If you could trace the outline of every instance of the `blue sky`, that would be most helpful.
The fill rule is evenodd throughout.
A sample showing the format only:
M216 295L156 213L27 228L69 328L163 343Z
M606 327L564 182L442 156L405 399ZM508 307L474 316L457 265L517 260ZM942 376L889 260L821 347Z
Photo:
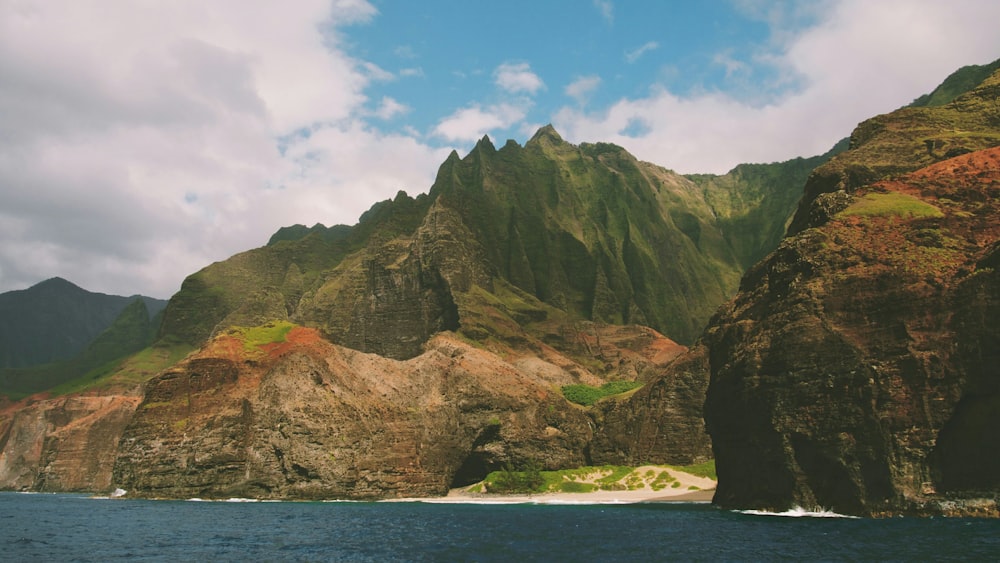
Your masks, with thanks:
M428 191L440 162L454 149L464 155L482 135L523 143L541 126L551 122L568 142L617 142L640 158L682 172L725 172L740 162L768 162L823 153L866 118L898 108L930 90L961 65L987 63L1000 57L1000 3L976 0L722 0L699 2L600 0L510 0L503 2L371 0L300 0L284 3L249 0L14 0L0 6L0 292L22 288L59 275L93 291L170 297L185 276L212 262L260 245L279 227L296 223L353 224L369 206L403 189L412 194Z
M773 95L771 84L757 80L746 90L744 76L733 77L736 68L751 69L741 58L765 48L769 38L769 26L749 10L736 9L729 2L608 2L522 0L498 3L375 2L379 14L367 23L345 28L344 47L353 55L370 62L394 76L372 85L374 112L385 95L407 108L386 121L385 127L411 127L423 134L433 133L438 121L461 108L525 102L527 123L546 123L562 105L606 106L621 98L646 96L652 87L663 87L683 95L699 90L723 90L748 99ZM525 132L507 130L503 132L520 139ZM504 72L509 82L501 82Z

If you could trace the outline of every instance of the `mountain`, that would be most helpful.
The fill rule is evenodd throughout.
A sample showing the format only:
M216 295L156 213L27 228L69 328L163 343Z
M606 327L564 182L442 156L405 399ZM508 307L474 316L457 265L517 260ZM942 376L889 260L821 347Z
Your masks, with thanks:
M131 301L139 298L145 303L150 315L155 315L166 306L166 301L140 296L127 297L89 292L61 278L56 277L39 283L27 289L0 293L0 368L24 368L72 358L81 352L122 313Z
M73 393L0 405L0 487L66 491L119 487L146 497L377 498L442 494L503 467L559 468L587 464L693 463L717 457L720 481L716 502L727 507L781 508L817 504L856 514L996 512L996 501L961 498L996 489L992 452L996 386L993 380L995 227L996 147L999 143L995 75L970 93L941 106L908 108L861 123L848 142L820 157L763 165L740 165L724 176L681 175L636 159L615 144L568 144L546 126L522 147L511 140L498 150L486 137L466 156L449 155L428 194L378 202L353 226L292 226L277 232L267 244L191 274L165 309L156 344L74 383ZM585 406L571 402L569 389L609 383L641 386Z
M277 232L268 245L213 265L189 277L166 310L163 338L196 344L231 325L253 325L271 319L286 319L318 329L334 343L399 359L415 357L432 333L452 329L474 340L505 333L483 310L508 293L517 301L504 303L505 323L522 326L528 318L546 319L552 307L568 319L649 326L680 342L692 342L714 309L732 294L744 268L776 242L794 206L809 169L830 156L778 164L743 167L724 177L698 176L693 180L636 159L619 147L603 143L575 146L564 142L551 126L543 128L522 147L511 141L498 151L486 137L464 159L453 153L441 167L429 194L412 198L403 193L370 209L355 227L294 226ZM768 227L756 233L751 224L768 217Z
M701 410L707 380L659 381L654 389L637 392L675 405L674 432L645 432L638 447L622 429L636 419L613 410L628 394L612 397L587 410L564 399L560 387L653 379L684 349L654 327L690 338L733 291L744 264L776 237L793 212L808 167L829 157L739 167L727 176L689 178L636 159L614 144L569 145L547 126L522 147L511 141L498 151L486 137L463 159L453 153L442 165L430 193L413 198L404 193L373 206L353 227L295 226L279 230L265 247L244 252L189 276L167 306L152 360L126 362L121 369L95 379L105 396L112 380L122 399L111 405L86 403L114 414L102 433L121 441L117 454L93 460L103 478L140 496L248 496L278 498L380 497L440 494L508 465L536 464L553 468L593 463L698 463L712 456ZM68 441L51 440L31 420L51 419L66 406L37 407L33 416L9 421L7 433L52 444L43 457L21 453L18 462L0 463L0 480L16 488L63 487L84 481ZM149 364L166 366L194 346L197 350L144 384L140 403L121 383L139 380ZM753 238L745 224L754 217L769 217L763 234Z
M560 386L649 379L683 349L654 328L691 336L734 288L741 266L704 196L707 189L666 169L638 161L617 145L571 145L546 126L522 147L511 141L498 151L486 137L464 159L453 153L442 165L430 193L413 198L404 193L376 205L353 227L298 227L280 230L268 245L212 265L189 277L167 307L160 341L206 345L182 363L146 384L145 398L123 435L114 481L136 494L157 496L218 495L313 498L444 494L449 487L476 481L506 464L537 463L545 467L618 462L636 457L613 442L595 442L591 415L559 394ZM710 456L707 436L699 429L677 441L670 432L652 438L644 447L643 458L678 463L702 462ZM700 399L679 418L697 430L701 425ZM311 445L297 443L292 437L307 434ZM188 460L198 460L198 473L191 473ZM795 209L789 203L779 223Z
M784 510L794 506L821 507L851 514L972 514L997 516L1000 485L996 429L1000 427L1000 383L996 369L1000 339L997 304L1000 287L1000 199L1000 72L995 72L973 90L943 105L906 108L862 122L851 135L850 148L811 173L788 235L773 252L746 272L737 295L714 315L698 344L662 376L668 380L695 372L710 377L704 418L712 440L720 484L714 501L723 507Z
M11 322L5 328L12 333L11 341L3 341L9 347L32 337L35 351L51 347L53 343L46 341L50 329L57 343L66 339L82 338L83 330L98 328L106 315L117 309L118 313L95 337L89 337L84 347L69 358L26 367L0 369L0 394L16 398L52 388L85 376L97 368L115 369L104 365L124 358L144 348L154 341L166 301L136 295L130 298L90 293L64 280L55 278L22 292L10 292L0 297L7 297L8 311L18 315L7 319L23 319L26 330L15 333Z

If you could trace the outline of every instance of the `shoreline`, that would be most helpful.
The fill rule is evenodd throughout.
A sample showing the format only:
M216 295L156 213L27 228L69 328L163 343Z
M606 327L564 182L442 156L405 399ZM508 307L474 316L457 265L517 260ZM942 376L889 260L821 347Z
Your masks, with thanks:
M409 501L442 504L537 504L566 505L570 504L591 505L658 503L694 503L705 504L710 503L715 492L715 488L706 490L673 492L668 490L655 491L648 489L616 491L598 491L582 493L551 492L528 494L509 494L470 493L462 489L453 489L447 496L403 499L395 499L388 502L405 502Z
M411 502L469 504L513 504L590 505L613 504L666 503L710 503L715 493L717 482L710 478L696 476L674 468L647 465L636 468L633 472L641 474L651 471L668 471L675 486L663 487L656 491L647 480L641 486L627 489L623 486L622 490L608 490L604 489L587 492L571 492L551 491L535 493L513 494L496 494L470 491L475 485L451 489L447 495L442 497L433 497L389 499L388 502ZM580 481L594 483L599 475L593 474Z

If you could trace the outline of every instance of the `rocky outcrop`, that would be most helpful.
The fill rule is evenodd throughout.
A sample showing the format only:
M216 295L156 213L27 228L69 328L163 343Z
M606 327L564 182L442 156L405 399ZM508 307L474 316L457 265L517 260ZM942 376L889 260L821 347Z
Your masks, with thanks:
M472 483L508 463L515 467L531 462L547 468L572 467L589 463L586 453L594 434L586 411L567 402L557 391L559 385L577 382L585 369L550 348L548 357L511 356L508 360L464 342L446 331L432 338L421 355L403 362L330 344L314 329L295 327L282 340L250 348L238 334L221 334L201 351L147 383L143 400L122 438L113 481L131 495L151 497L358 498L376 498L443 495L452 487ZM664 338L637 326L626 339L627 327L615 327L620 341L632 343L632 349L619 348L606 341L603 349L633 365L654 365L683 350Z
M813 227L785 240L773 254L746 273L738 296L719 311L703 337L711 379L704 411L715 453L720 484L714 501L724 507L785 509L791 506L823 507L854 514L954 513L996 514L1000 472L993 455L1000 418L1000 388L995 351L998 343L996 244L1000 234L1000 149L989 149L946 160L906 175L853 188L848 205Z
M0 489L54 492L90 491L106 492L111 490L111 471L117 451L118 441L140 400L138 395L75 395L50 399L30 400L11 405L0 413Z

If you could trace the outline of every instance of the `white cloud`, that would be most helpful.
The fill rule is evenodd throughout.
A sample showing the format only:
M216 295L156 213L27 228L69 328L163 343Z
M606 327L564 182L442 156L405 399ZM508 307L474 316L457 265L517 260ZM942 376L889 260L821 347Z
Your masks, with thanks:
M594 75L590 75L577 78L565 88L565 93L576 100L578 104L585 104L589 96L601 83L601 77Z
M408 137L383 135L357 120L365 114L365 89L372 81L389 79L391 74L345 55L339 48L339 27L369 20L376 12L367 2L314 0L291 4L179 1L152 4L88 0L58 2L25 0L0 6L0 177L0 291L22 288L57 274L95 291L129 294L140 292L165 297L177 290L184 275L243 250L260 245L280 226L296 223L354 223L363 210L403 189L417 194L433 182L432 164L442 161L448 150L429 147ZM383 98L376 113L383 117L398 115L406 106L391 98Z
M444 119L435 127L433 134L453 142L472 141L476 140L496 129L505 129L524 119L526 112L524 108L511 104L498 104L486 108L476 105L460 109Z
M278 227L295 223L352 223L375 201L391 197L401 188L413 194L425 190L451 147L430 146L412 125L400 124L405 134L385 135L364 120L397 119L416 99L372 94L373 83L424 74L417 65L392 72L344 53L343 26L366 24L377 12L363 0L306 0L282 4L229 0L138 3L127 0L20 0L0 5L0 291L21 288L58 274L95 291L169 296L187 273L262 243ZM740 162L777 160L823 152L861 120L907 103L962 65L989 62L1000 54L1000 4L979 1L831 0L807 5L738 0L738 5L771 27L771 39L754 51L720 54L716 62L729 65L735 81L755 80L763 63L778 84L795 84L796 89L766 97L703 91L683 96L663 88L598 109L584 103L601 83L596 75L577 78L563 90L573 101L554 115L528 115L546 85L527 63L500 65L491 77L478 60L466 68L463 90L494 81L495 96L450 112L431 132L432 141L466 143L488 133L516 130L529 135L536 121L551 121L569 141L615 141L642 158L685 172L722 172ZM638 58L656 47L651 43L630 52ZM614 14L610 2L597 2L598 9Z
M409 112L411 108L388 96L384 96L381 101L379 106L375 113L376 116L384 120L388 120L405 113Z
M361 68L363 68L367 77L374 81L380 81L384 82L394 80L395 76L391 73L372 63L368 62L360 63Z
M637 48L625 53L625 58L628 63L634 63L646 53L655 50L659 48L659 43L655 41L650 41Z
M525 92L530 94L534 94L539 90L544 88L544 84L538 75L531 71L529 63L503 63L494 72L495 83L503 89L511 93L520 93Z
M414 59L419 58L415 50L412 46L408 45L401 45L395 48L393 52L396 56L402 59Z
M621 144L639 157L684 172L724 172L740 162L767 162L823 153L839 139L849 135L855 124L869 117L895 109L934 89L946 76L963 65L990 62L1000 54L1000 34L995 33L995 22L1000 20L1000 4L966 0L943 4L935 1L891 0L872 2L864 0L845 0L823 4L827 11L812 26L802 29L772 28L776 38L771 54L756 57L757 61L769 61L779 80L794 82L798 87L763 102L710 91L681 96L659 87L643 98L623 99L603 111L588 111L568 106L556 113L552 123L572 142L603 140ZM638 136L625 135L636 120L644 124ZM771 15L772 23L799 20Z
M609 0L594 0L594 5L598 10L604 20L610 24L614 22L614 4Z
M727 78L731 78L738 73L746 71L749 69L749 65L743 62L738 60L733 57L731 51L717 53L713 58L713 62L724 67Z

